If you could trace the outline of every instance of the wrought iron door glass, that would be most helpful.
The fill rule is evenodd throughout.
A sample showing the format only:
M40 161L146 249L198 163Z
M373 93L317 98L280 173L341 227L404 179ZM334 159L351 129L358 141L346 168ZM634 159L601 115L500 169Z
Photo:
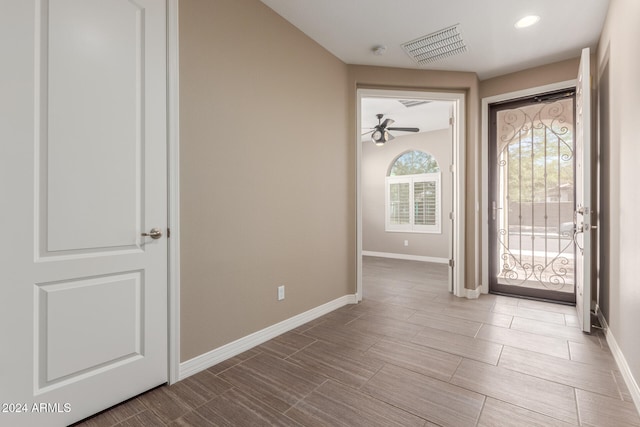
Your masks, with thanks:
M573 231L574 189L574 97L569 97L550 102L531 103L515 108L496 111L496 169L494 177L497 188L492 205L491 219L497 234L497 265L493 267L498 285L571 293L575 293Z

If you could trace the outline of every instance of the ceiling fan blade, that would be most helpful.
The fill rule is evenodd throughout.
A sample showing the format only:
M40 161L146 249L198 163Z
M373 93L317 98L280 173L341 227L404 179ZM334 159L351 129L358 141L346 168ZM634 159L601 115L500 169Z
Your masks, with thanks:
M401 127L389 127L391 128L387 128L387 130L397 131L412 132L419 132L419 128Z
M387 141L391 141L392 140L396 138L391 134L391 133L387 132Z
M389 125L393 124L395 120L387 118L379 126L384 129L385 128Z
M361 136L363 136L371 133L374 132L375 128L367 132L361 134Z

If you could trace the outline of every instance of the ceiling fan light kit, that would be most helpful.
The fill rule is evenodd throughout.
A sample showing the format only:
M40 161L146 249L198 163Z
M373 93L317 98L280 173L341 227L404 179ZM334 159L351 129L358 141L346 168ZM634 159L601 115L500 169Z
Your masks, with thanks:
M395 120L387 118L383 123L382 118L385 116L382 114L377 114L376 116L378 120L378 125L374 127L371 133L371 140L378 146L383 146L387 142L393 140L395 137L388 131L418 132L419 132L419 128L411 127L387 127L395 122L393 121Z

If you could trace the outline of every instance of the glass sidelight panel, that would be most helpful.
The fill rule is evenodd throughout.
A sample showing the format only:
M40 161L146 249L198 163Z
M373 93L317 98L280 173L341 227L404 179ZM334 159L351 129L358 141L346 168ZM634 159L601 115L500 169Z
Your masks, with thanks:
M549 95L544 98L534 98L491 107L491 163L490 226L492 242L490 265L490 291L570 302L575 301L574 258L573 232L574 228L573 213L575 209L574 194L575 173L574 150L574 95L562 93Z

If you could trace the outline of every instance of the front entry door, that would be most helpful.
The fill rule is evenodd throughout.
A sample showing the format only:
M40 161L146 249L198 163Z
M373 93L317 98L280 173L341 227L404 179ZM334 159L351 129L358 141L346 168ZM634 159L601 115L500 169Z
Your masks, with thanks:
M0 170L2 242L0 246L0 331L2 335L0 357L0 426L65 426L167 381L167 310L166 17L165 2L154 0L7 0L0 7L0 39L3 62L0 86Z
M592 262L594 250L593 223L594 214L593 203L597 198L592 196L592 170L594 155L594 145L591 140L591 86L590 63L590 49L586 48L582 51L577 81L576 100L576 205L575 218L576 264L576 276L577 310L579 323L582 330L587 333L591 333L591 314L592 296L592 279L594 275L594 266Z
M541 95L490 106L490 197L489 201L490 247L490 292L572 303L575 302L575 257L573 216L575 203L574 94L572 90Z

